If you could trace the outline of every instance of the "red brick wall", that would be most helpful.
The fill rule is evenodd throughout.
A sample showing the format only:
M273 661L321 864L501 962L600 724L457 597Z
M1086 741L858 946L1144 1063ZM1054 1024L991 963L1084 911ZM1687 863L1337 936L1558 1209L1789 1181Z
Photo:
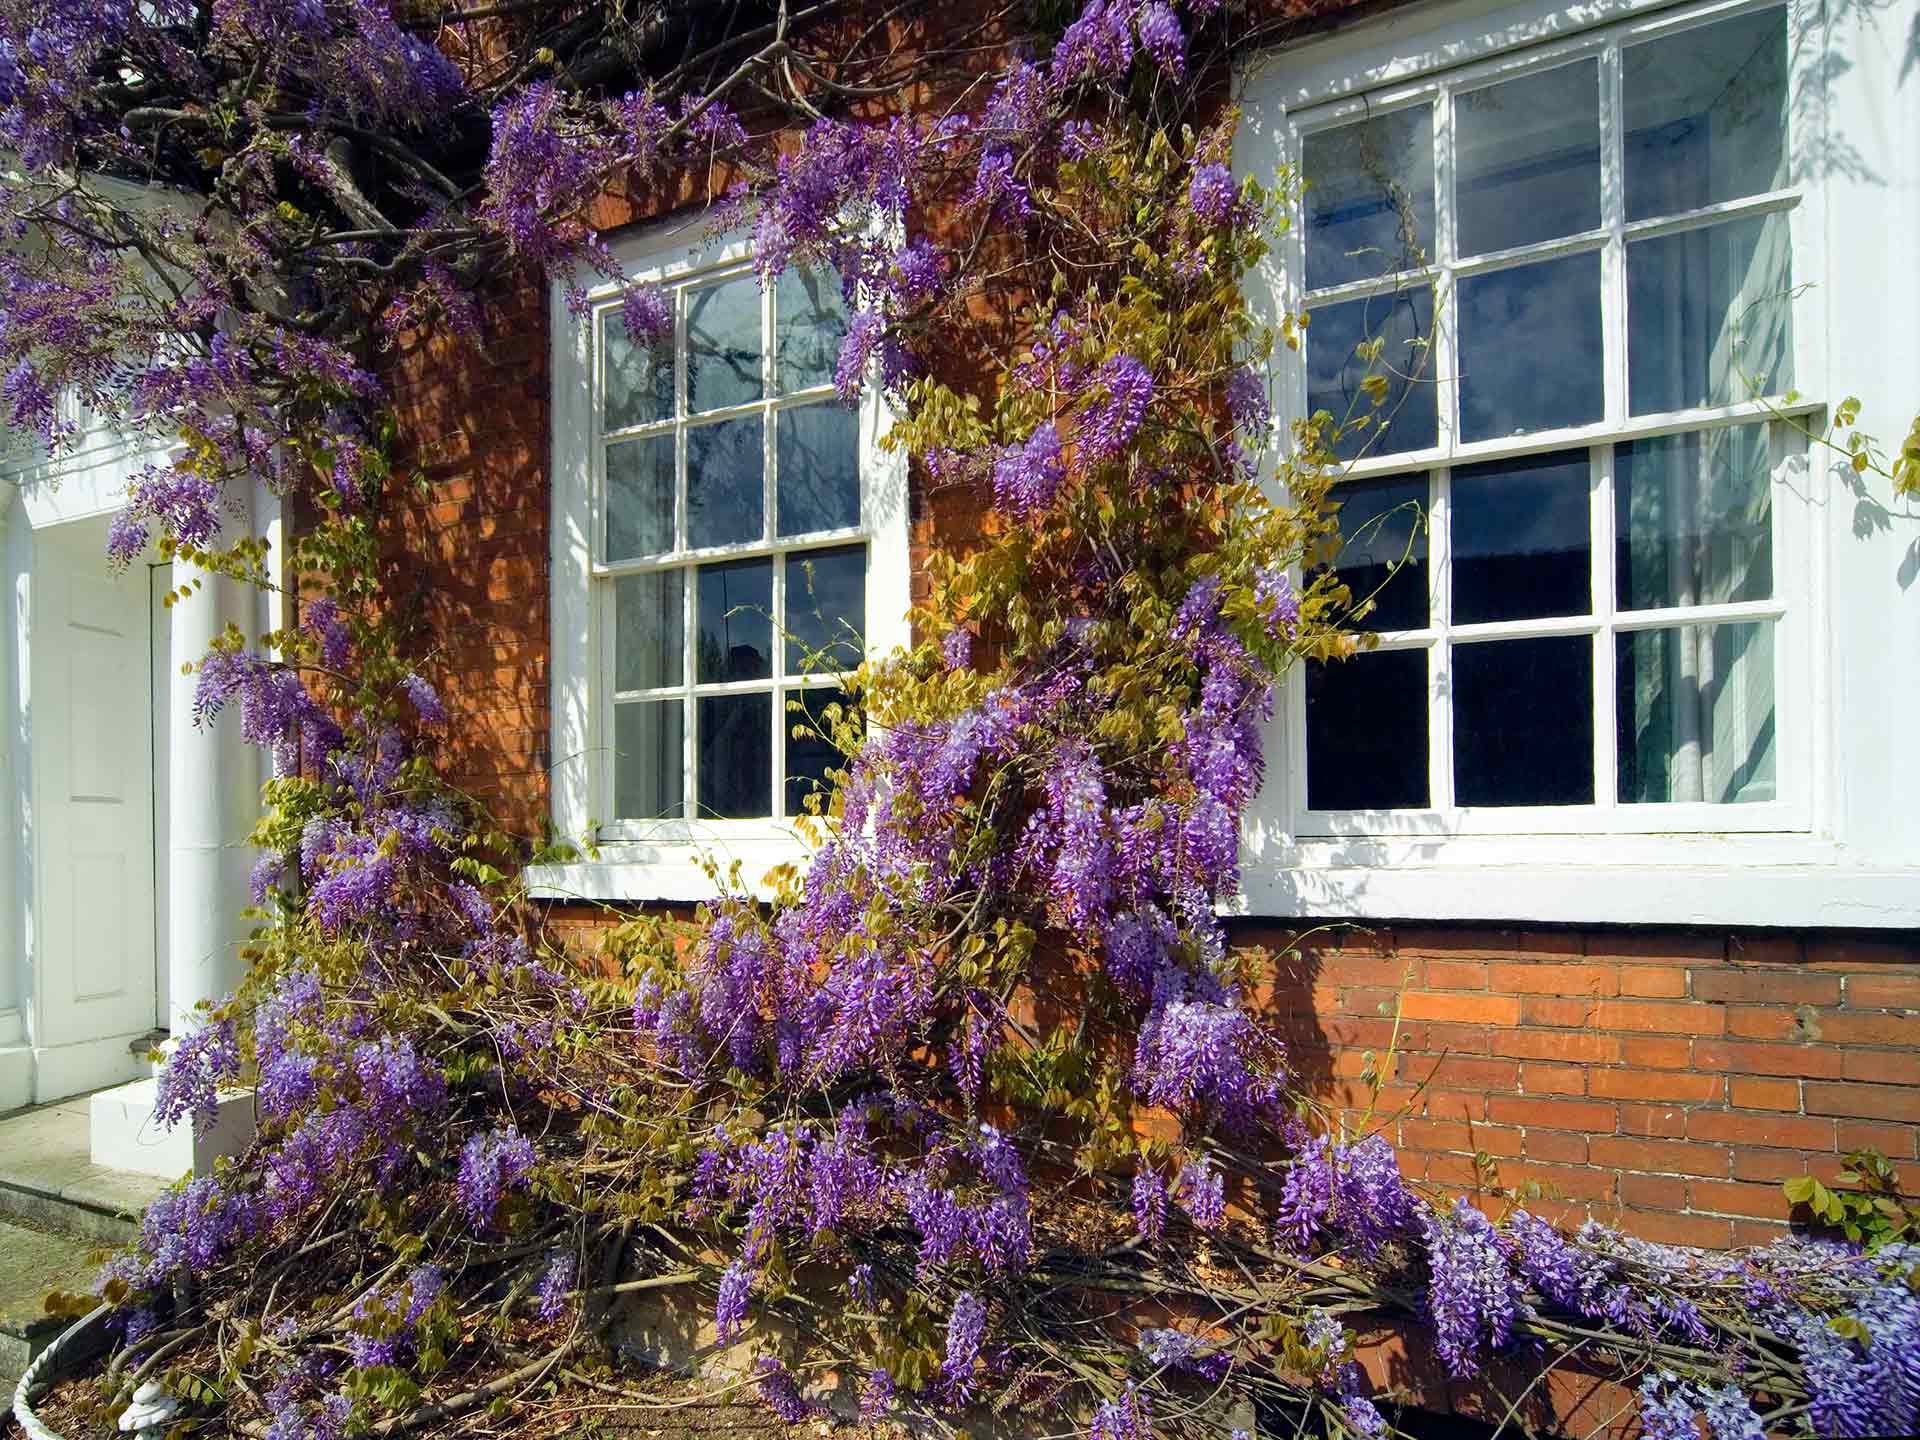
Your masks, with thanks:
M408 337L389 357L385 376L392 395L401 444L387 505L383 582L423 673L439 692L450 716L446 733L436 741L447 778L477 799L516 833L535 836L547 812L549 611L550 411L547 308L544 284L524 278L483 309L483 333L477 345L437 331Z
M1438 1186L1511 1191L1542 1212L1595 1215L1651 1238L1717 1245L1766 1239L1788 1215L1778 1182L1805 1169L1830 1178L1848 1148L1871 1145L1920 1172L1920 939L1604 928L1531 931L1390 924L1315 936L1300 952L1281 956L1273 1000L1303 1086L1349 1116L1366 1101L1368 1050L1391 1068L1381 1098L1409 1172ZM414 621L422 669L440 690L453 720L442 743L446 772L520 833L535 834L548 808L549 337L544 283L529 277L487 306L479 349L435 333L410 339L389 358L402 444L384 578L402 616ZM931 545L964 546L980 527L981 497L951 490L927 494L916 476L912 501L916 571ZM594 220L615 227L697 197L690 188L672 196L606 197ZM586 942L597 920L579 908L554 911L555 929ZM1238 938L1284 949L1284 922L1247 922ZM1399 1052L1387 1060L1396 1002L1402 1017Z
M1596 1217L1651 1239L1709 1246L1765 1242L1789 1217L1779 1182L1804 1171L1831 1180L1847 1150L1870 1146L1907 1165L1907 1178L1920 1181L1920 942L1911 937L1628 929L1517 931L1485 927L1392 925L1317 937L1279 960L1273 1006L1303 1083L1351 1121L1368 1102L1368 1051L1383 1082L1379 1102L1409 1175L1451 1188L1498 1187L1543 1214ZM1252 922L1236 938L1282 948L1287 933ZM1396 1005L1401 1018L1398 1051L1389 1059Z
M1514 931L1486 927L1387 925L1318 936L1280 962L1274 1004L1303 1084L1337 1108L1364 1105L1366 1052L1386 1055L1404 975L1401 1041L1381 1096L1409 1171L1439 1186L1545 1190L1527 1202L1545 1212L1592 1213L1651 1238L1715 1245L1763 1239L1788 1217L1778 1182L1805 1169L1830 1178L1847 1148L1870 1145L1905 1163L1920 1160L1920 943L1916 939L1617 929ZM441 744L449 775L521 833L535 834L547 809L549 417L544 289L527 282L490 307L481 351L439 335L416 338L395 352L390 369L403 438L385 580L418 637L422 669L441 691L453 720ZM977 496L916 496L915 551L964 540L979 511ZM1249 922L1239 938L1283 948L1286 931Z

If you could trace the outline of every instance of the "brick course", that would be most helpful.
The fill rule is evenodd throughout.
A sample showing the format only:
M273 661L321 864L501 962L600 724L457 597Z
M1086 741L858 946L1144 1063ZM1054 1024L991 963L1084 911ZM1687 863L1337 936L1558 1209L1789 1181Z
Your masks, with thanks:
M1252 920L1235 937L1277 952L1270 1004L1303 1081L1357 1119L1368 1097L1357 1058L1372 1050L1386 1091L1406 1106L1386 1123L1409 1174L1451 1187L1459 1160L1494 1179L1487 1200L1551 1201L1652 1238L1713 1245L1761 1241L1789 1219L1779 1182L1805 1172L1832 1180L1846 1150L1869 1145L1910 1166L1920 1155L1920 942L1823 934L1794 936L1617 928L1528 932L1473 926L1382 926L1314 936L1290 952L1287 930ZM1399 1048L1386 1059L1398 1007Z

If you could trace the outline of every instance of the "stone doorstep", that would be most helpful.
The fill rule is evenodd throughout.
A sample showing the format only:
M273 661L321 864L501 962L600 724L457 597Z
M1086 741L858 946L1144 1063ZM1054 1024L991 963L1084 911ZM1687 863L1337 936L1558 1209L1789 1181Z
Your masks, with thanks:
M86 1102L65 1102L0 1118L0 1216L13 1216L39 1227L94 1243L122 1243L132 1237L139 1213L168 1183L159 1177L130 1173L94 1164L90 1156Z
M85 1293L98 1269L93 1256L97 1243L0 1220L0 1411L10 1405L14 1385L31 1361L71 1323L71 1319L47 1314L42 1301L49 1288Z

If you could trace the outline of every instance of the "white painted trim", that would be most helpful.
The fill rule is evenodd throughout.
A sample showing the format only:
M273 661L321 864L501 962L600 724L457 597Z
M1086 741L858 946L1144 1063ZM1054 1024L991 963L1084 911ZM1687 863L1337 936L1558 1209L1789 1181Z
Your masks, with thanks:
M45 1103L139 1079L149 1068L143 1054L136 1053L132 1045L148 1032L144 1030L52 1047L35 1047L34 1052L33 1103Z
M550 288L552 415L551 638L552 816L558 837L576 843L598 826L598 859L564 866L531 867L524 877L535 895L553 899L698 900L718 893L699 861L704 854L724 868L738 859L744 883L756 887L769 867L805 860L806 847L793 828L774 822L661 822L616 826L600 824L611 809L611 768L603 763L607 701L601 676L609 635L603 577L646 570L650 562L606 565L595 562L598 428L592 324L577 321L566 303L567 276ZM868 655L877 657L909 642L910 592L906 458L879 445L894 419L877 386L868 385L859 408L863 523L859 533L869 544L866 631ZM615 243L612 248L628 282L673 282L699 269L743 262L749 253L742 240L705 241L703 215L664 221ZM591 306L604 303L625 288L591 272L579 272ZM775 547L758 545L675 553L666 564ZM768 690L772 681L743 688Z
M1455 921L1471 923L1644 924L1741 927L1910 929L1920 924L1920 873L1912 869L1859 869L1808 862L1771 867L1748 863L1625 865L1603 863L1547 865L1531 854L1505 865L1477 860L1457 844L1447 848L1448 863L1420 859L1401 866L1381 862L1323 863L1325 853L1301 847L1296 865L1262 865L1245 872L1240 897L1225 912L1253 916Z

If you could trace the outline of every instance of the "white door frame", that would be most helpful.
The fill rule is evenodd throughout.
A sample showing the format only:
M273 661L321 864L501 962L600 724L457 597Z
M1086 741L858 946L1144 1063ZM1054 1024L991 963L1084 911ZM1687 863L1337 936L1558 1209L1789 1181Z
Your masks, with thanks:
M178 1033L198 1002L220 999L239 978L238 950L249 929L242 916L253 855L244 841L258 812L258 790L267 761L239 738L236 715L205 729L192 723L193 679L178 673L183 660L198 659L210 637L230 620L254 636L284 624L284 598L211 577L190 599L167 610L154 646L168 661L154 666L155 834L157 1014ZM97 1043L85 1064L70 1063L43 1044L32 910L39 880L33 835L34 783L29 708L33 669L32 596L36 533L54 526L112 515L124 506L128 486L147 465L168 462L165 447L97 432L52 462L40 456L0 458L0 554L4 555L5 592L0 601L0 804L0 1111L134 1078L145 1066L122 1037ZM231 528L264 536L276 571L285 563L280 497L258 484L238 496ZM191 577L176 570L153 574L154 594Z

